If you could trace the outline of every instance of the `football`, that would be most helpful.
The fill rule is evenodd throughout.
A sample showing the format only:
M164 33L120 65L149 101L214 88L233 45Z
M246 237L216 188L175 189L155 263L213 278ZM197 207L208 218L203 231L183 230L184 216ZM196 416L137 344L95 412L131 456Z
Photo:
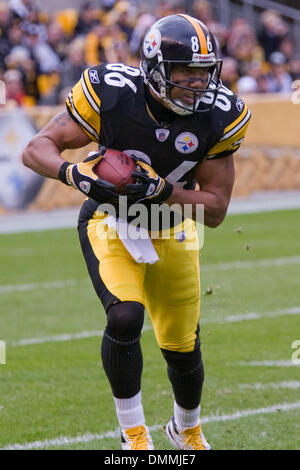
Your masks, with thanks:
M126 185L130 183L135 183L135 180L132 178L131 173L136 170L136 165L133 159L123 152L117 150L111 149L107 149L102 159L92 170L101 178L115 185L117 192L121 193L126 191Z

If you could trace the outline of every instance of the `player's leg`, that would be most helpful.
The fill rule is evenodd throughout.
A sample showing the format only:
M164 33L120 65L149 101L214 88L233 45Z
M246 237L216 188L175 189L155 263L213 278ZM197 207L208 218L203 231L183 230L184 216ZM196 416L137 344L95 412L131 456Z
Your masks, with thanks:
M173 388L174 398L174 417L167 426L167 433L171 441L177 448L186 449L194 449L209 448L202 433L200 426L200 407L201 395L204 377L204 372L201 354L199 336L200 294L199 253L197 249L197 235L192 226L186 226L186 240L176 236L168 240L162 240L155 242L156 248L160 255L160 261L147 269L145 281L146 303L155 332L156 338L160 346L167 364L168 376ZM185 439L189 443L185 445Z
M122 430L121 435L123 449L145 448L149 449L153 448L151 437L145 424L145 420L141 397L141 381L143 362L140 340L144 317L144 306L137 302L128 301L115 304L110 307L107 313L108 322L103 337L101 351L102 363L111 387L115 403L117 416Z
M117 415L122 431L122 448L131 449L135 446L145 448L153 448L152 442L146 426L141 399L141 379L143 362L140 344L140 339L144 318L143 292L144 270L143 265L135 263L117 236L111 229L109 234L104 223L104 217L96 212L91 216L86 209L90 206L88 205L82 209L78 228L81 245L91 279L98 295L105 308L107 316L107 323L104 333L101 348L101 355L103 366L111 387L115 402Z
M208 450L210 447L203 434L200 424L201 397L204 378L204 371L199 341L197 340L193 351L189 352L173 351L167 350L162 348L163 355L167 363L168 375L170 381L172 385L174 396L174 413L172 418L166 428L167 435L174 446L179 449L202 450Z

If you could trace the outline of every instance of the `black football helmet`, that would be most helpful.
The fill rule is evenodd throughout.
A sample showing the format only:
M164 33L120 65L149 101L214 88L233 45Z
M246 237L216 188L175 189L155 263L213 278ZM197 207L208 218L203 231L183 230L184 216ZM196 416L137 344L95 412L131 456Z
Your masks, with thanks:
M220 77L222 65L222 60L217 58L217 48L215 39L207 27L200 21L188 15L180 14L165 17L154 23L145 34L140 67L146 84L150 86L155 95L163 101L169 109L180 115L186 115L210 110L214 106L218 92L222 84ZM176 65L205 68L208 70L208 80L205 89L197 89L175 83L171 79L172 70ZM176 87L186 89L194 95L193 105L188 105L172 98L172 91Z

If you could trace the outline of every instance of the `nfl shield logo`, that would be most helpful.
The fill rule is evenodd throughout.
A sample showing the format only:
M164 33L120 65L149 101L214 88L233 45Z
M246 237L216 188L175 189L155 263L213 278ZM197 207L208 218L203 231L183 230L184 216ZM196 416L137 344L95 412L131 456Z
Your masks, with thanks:
M82 191L86 193L87 194L89 193L91 186L90 182L85 181L81 181L79 184L80 187Z
M156 129L155 131L156 137L158 141L163 142L167 139L170 133L170 131L166 129Z

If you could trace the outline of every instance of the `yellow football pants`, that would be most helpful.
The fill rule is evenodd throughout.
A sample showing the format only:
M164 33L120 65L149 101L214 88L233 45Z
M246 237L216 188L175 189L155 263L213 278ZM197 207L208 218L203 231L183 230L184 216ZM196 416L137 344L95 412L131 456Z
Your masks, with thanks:
M80 236L84 254L93 283L104 306L110 305L119 301L134 301L139 302L145 306L150 317L159 346L164 349L181 352L190 352L195 348L196 334L200 312L200 285L198 235L193 221L189 220L184 222L185 241L181 236L183 228L181 224L170 230L170 239L153 239L152 243L160 259L154 264L137 263L128 252L114 230L104 224L105 215L96 211L93 216L87 222ZM105 231L107 236L103 237Z

